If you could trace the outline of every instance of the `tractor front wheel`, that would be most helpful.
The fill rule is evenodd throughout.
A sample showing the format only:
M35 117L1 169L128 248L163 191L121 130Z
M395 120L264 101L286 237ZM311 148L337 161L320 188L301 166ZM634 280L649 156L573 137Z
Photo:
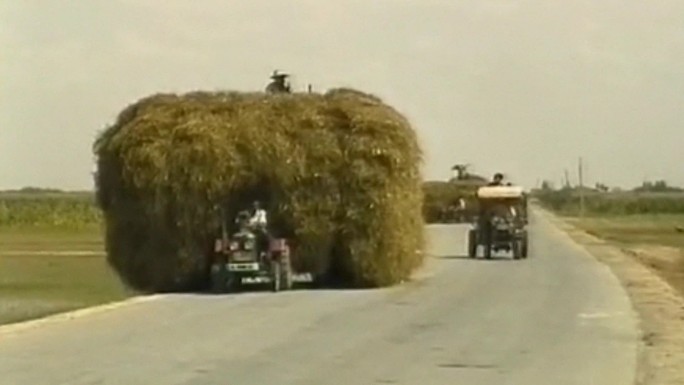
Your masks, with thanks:
M513 257L515 260L521 259L522 257L523 249L523 244L522 240L515 240L513 243L512 247Z
M484 255L485 259L491 259L492 257L493 248L491 242L487 242L487 243L484 248Z
M272 287L272 292L278 292L282 290L282 285L281 262L273 260L271 263Z
M227 272L225 268L225 265L221 264L213 264L211 268L210 278L212 291L215 293L222 293L226 291Z

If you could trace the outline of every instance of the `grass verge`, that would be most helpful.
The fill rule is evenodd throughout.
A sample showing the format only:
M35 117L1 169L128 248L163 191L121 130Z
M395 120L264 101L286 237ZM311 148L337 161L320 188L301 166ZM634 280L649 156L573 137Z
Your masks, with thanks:
M54 251L58 252L67 251L82 251L103 252L104 248L103 243L102 231L99 226L90 226L76 229L48 227L0 227L0 253L11 251L27 251L28 254L38 251Z
M684 214L660 214L658 215L600 216L580 219L575 217L564 218L568 222L591 235L609 242L617 246L655 272L684 297Z
M0 232L0 324L7 324L41 317L127 298L133 294L124 288L116 276L108 267L103 252L100 233L97 229L63 230L48 228L2 228ZM83 251L94 252L88 255L78 254Z

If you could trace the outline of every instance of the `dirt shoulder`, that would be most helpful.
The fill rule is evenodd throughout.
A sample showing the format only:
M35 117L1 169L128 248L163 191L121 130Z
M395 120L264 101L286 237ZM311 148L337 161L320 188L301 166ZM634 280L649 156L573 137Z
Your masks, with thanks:
M626 249L613 242L603 240L582 230L568 222L544 210L538 209L538 212L565 232L575 241L600 261L610 267L628 293L635 309L639 315L642 332L642 337L636 384L641 385L684 385L684 299L679 291L658 273L658 269L667 271L669 264L673 259L672 255L662 253L673 253L673 248L666 247L659 249L655 247L636 249Z

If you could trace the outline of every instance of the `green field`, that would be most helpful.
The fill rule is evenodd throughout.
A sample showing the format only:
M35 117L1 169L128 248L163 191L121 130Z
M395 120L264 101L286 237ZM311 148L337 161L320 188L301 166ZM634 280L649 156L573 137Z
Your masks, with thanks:
M568 218L571 223L588 233L617 245L662 277L673 287L684 295L684 231L684 214L652 214L650 215L636 215L601 217L596 216L580 219L576 217Z
M584 207L586 215L611 216L636 215L667 214L684 214L684 193L637 193L633 192L607 193L593 192L589 191L584 194ZM579 214L581 205L581 195L575 190L554 190L556 191L536 192L533 196L538 199L542 205L556 212L571 216Z
M678 227L684 229L684 214L653 214L649 215L601 216L594 216L581 219L575 217L567 218L570 222L595 236L624 246L645 245L653 245L666 246L684 249L684 233L677 231Z
M101 214L95 204L94 194L90 193L26 193L0 192L0 229L21 227L30 228L66 229L75 230L96 226L101 222Z
M0 324L11 323L122 299L134 294L127 291L106 264L99 215L90 195L83 194L13 194L0 193Z

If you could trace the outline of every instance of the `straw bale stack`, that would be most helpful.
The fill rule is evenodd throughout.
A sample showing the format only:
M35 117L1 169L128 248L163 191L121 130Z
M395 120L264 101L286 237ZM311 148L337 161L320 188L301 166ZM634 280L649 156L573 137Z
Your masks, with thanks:
M376 97L351 89L336 89L323 94L268 95L263 93L195 92L181 95L158 94L139 100L121 112L116 122L99 136L93 148L98 159L97 198L105 217L108 261L128 285L143 291L183 291L203 288L207 282L210 250L219 228L218 204L225 206L231 217L257 199L267 204L275 234L291 238L295 248L294 268L343 281L357 287L387 286L407 278L422 261L423 235L421 175L419 169L422 156L414 130L402 115Z

